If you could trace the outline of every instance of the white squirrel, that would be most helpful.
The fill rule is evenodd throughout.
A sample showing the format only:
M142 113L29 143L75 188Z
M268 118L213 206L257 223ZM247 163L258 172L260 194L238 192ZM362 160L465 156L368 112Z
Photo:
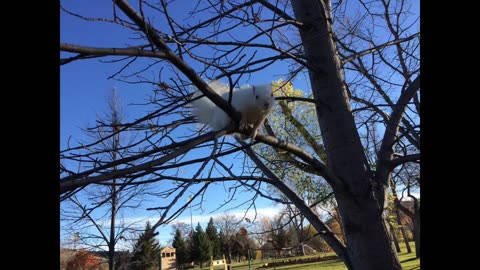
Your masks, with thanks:
M251 86L247 85L243 86L238 89L234 89L232 93L232 105L241 115L239 130L245 129L247 125L252 127L252 132L249 137L253 141L257 134L260 127L271 112L275 103L272 84L264 84L266 85ZM203 97L192 102L193 108L192 112L199 123L205 124L214 130L220 130L228 126L231 121L230 117L220 108L214 104L208 97ZM207 84L228 103L229 97L229 86L218 81L212 81ZM200 90L196 90L192 97L193 98L199 97L203 94ZM240 138L244 140L247 137L241 133Z

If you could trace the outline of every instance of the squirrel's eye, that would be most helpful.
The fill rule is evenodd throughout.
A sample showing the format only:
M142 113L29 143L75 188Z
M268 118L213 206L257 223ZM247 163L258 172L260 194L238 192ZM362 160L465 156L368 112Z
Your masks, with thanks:
M273 93L272 92L271 97L273 97Z
M256 95L256 99L260 98L258 97L260 96Z

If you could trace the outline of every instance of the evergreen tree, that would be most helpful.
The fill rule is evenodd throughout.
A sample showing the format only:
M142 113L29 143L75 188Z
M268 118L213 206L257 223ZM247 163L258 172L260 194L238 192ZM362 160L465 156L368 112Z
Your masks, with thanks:
M220 253L221 251L222 255L225 255L226 259L229 264L232 262L232 254L234 243L233 238L234 237L230 235L226 235L226 233L220 229L219 235L220 249ZM230 270L230 265L229 268Z
M212 256L212 246L205 233L199 223L198 222L193 238L193 250L192 254L193 258L192 259L200 264L200 267L203 267L203 262L209 261L210 260L210 256Z
M151 235L151 226L149 222L147 222L145 231L141 234L139 238L135 244L135 251L131 260L129 267L130 270L154 270L158 269L158 263L161 249L159 244L157 240Z
M187 259L188 262L193 262L195 261L195 257L194 255L195 251L194 242L194 237L195 233L193 229L192 229L185 240L186 240Z
M187 262L188 262L188 253L187 244L183 238L181 231L177 227L175 234L172 244L172 245L176 250L176 252L177 268L182 269L183 269L183 264Z
M206 235L212 246L212 256L216 259L222 257L222 253L221 251L219 235L218 234L216 228L213 223L213 218L210 218L206 230Z

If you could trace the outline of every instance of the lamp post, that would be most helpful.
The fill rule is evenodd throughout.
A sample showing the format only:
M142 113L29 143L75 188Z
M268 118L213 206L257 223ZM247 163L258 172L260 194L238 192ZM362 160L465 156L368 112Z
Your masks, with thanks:
M191 221L191 231L193 234L193 223L192 212L191 205L190 201L192 200L192 196L190 196L187 198L187 202L189 202L190 211Z
M162 250L160 250L159 257L159 270L162 270Z

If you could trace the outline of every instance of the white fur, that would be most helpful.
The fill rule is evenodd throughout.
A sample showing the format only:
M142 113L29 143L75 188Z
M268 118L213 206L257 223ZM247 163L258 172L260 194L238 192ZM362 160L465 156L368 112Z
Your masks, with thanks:
M247 124L255 128L250 137L253 139L257 132L260 126L266 118L272 111L275 100L273 96L273 88L270 83L265 85L252 86L246 85L238 89L234 89L232 93L232 106L241 113L241 117L240 130L244 129ZM206 97L201 98L192 102L193 106L193 112L198 122L208 125L212 130L219 130L224 128L229 124L231 120L229 116ZM217 81L213 81L208 84L215 92L228 102L229 94L229 86ZM198 90L194 93L193 98L199 97L203 94Z

